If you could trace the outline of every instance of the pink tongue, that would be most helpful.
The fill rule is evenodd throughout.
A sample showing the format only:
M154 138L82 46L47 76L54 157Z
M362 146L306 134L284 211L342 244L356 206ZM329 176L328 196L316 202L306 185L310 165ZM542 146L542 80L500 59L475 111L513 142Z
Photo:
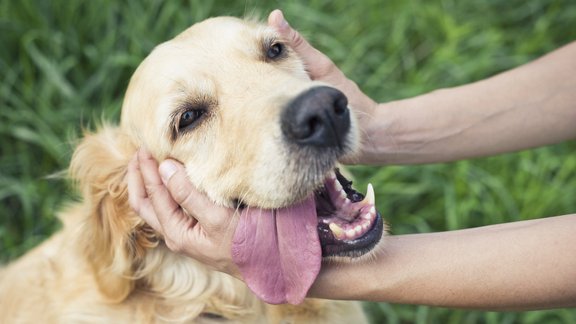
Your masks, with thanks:
M232 256L234 261L238 266L248 287L260 298L269 304L279 304L283 303L298 304L302 302L308 290L318 274L321 263L321 249L317 231L317 220L314 197L312 196L304 201L293 206L276 210L267 210L247 208L241 213L240 220L233 239Z

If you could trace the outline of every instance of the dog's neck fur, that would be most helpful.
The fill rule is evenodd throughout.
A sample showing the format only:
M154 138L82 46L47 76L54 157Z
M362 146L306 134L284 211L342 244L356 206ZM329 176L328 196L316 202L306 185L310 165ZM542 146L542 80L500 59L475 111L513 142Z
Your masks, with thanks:
M74 244L78 249L78 253L90 264L100 291L104 299L112 303L121 303L139 294L143 294L154 297L156 312L163 318L191 319L196 317L202 312L211 312L230 318L244 318L251 313L258 313L256 308L262 306L243 283L225 274L211 270L204 265L190 258L172 253L147 225L133 212L128 203L127 185L125 181L126 168L129 160L135 151L134 145L116 128L106 126L96 134L87 134L73 156L70 170L72 178L77 180L83 199L79 206L83 220L70 231L78 233Z

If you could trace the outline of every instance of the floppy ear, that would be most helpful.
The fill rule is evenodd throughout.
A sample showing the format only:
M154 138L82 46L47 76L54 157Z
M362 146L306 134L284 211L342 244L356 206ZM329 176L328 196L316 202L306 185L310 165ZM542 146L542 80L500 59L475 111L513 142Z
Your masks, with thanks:
M138 216L133 212L128 203L127 183L125 179L127 166L136 149L131 140L116 127L104 126L96 133L86 134L74 153L70 165L70 176L76 181L82 196L85 216L84 227L79 234L79 247L91 265L100 290L109 301L116 302L124 300L133 289L135 284L134 271L143 258L145 249L156 246L157 242L152 232Z

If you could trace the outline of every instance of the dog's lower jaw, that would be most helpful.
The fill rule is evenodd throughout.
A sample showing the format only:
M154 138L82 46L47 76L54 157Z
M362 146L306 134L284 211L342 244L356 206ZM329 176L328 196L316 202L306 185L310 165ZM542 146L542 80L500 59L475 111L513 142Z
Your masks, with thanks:
M371 251L379 243L384 231L384 226L382 218L375 208L375 197L372 185L368 185L366 197L352 188L352 182L347 180L336 168L327 178L323 186L315 191L316 206L318 217L318 232L322 248L322 257L329 257L334 256L355 258Z

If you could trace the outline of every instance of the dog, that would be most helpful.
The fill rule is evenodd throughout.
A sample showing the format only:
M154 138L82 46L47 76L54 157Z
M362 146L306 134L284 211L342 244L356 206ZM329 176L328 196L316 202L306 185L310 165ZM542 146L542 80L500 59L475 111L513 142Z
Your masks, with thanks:
M135 71L126 92L119 125L105 124L94 132L85 134L77 146L71 160L69 172L81 195L81 201L69 203L59 215L64 227L43 243L0 271L0 323L201 323L222 322L257 323L362 323L367 321L358 302L303 299L318 270L322 259L347 260L367 255L378 245L383 231L382 219L375 210L372 190L364 197L335 169L338 159L353 155L360 141L354 113L348 106L346 97L338 90L309 78L302 62L273 29L254 21L218 16L196 24L171 40L156 47ZM171 252L161 239L129 206L125 177L129 160L142 145L159 160L170 157L183 163L193 184L217 204L235 208L247 219L240 221L234 251L235 260L243 270L247 284L230 276L210 269L196 260ZM276 271L245 253L249 249L267 252L266 240L286 242L272 256L294 262L293 276L309 277L305 287L284 286L281 292L269 285L267 274ZM275 233L257 233L255 226L265 232L269 229L265 223L274 218L285 228ZM299 253L308 253L308 260L299 260Z

